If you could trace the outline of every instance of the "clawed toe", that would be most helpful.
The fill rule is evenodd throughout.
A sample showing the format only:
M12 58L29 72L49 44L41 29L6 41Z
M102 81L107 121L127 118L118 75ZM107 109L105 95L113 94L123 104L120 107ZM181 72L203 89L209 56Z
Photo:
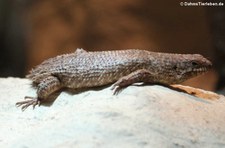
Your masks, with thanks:
M117 95L118 94L126 87L132 84L130 80L129 82L129 78L128 80L127 77L122 77L122 78L118 80L118 81L114 83L111 89L111 90L115 90L113 91L113 95Z
M113 95L117 95L125 88L117 85L113 85L111 89L112 91L113 89Z
M23 111L27 108L32 105L33 106L33 110L34 109L36 105L40 106L40 99L39 98L29 97L27 96L23 99L25 99L25 101L21 101L16 103L16 106L19 107L21 106L22 111Z

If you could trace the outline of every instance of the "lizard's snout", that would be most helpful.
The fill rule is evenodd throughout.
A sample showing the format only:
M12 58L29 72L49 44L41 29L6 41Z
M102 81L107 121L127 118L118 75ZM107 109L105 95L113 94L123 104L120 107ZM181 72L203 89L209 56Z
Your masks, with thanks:
M207 69L211 69L213 65L212 62L207 59L206 59L205 63L206 61L206 67Z

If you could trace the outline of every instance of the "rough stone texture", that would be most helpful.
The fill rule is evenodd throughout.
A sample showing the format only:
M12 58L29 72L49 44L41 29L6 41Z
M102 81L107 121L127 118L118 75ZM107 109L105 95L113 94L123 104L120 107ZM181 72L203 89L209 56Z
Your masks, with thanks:
M96 90L92 89L78 93L73 94L66 92L62 92L52 104L46 104L34 109L30 108L23 112L18 108L14 104L25 96L35 96L36 90L30 87L31 82L25 79L13 78L0 78L0 84L0 147L95 147L154 147L225 147L225 96L219 96L219 98L202 99L158 85L138 86L131 86L123 90L118 96L113 96L110 87Z

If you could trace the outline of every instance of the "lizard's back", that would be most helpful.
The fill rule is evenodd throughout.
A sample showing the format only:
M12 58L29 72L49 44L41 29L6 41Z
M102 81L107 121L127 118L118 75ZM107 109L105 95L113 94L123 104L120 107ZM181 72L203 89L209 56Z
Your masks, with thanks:
M111 51L91 52L87 52L81 49L74 53L58 56L45 61L34 69L27 77L31 79L36 83L40 83L43 79L49 76L56 76L65 87L72 88L90 87L103 85L114 82L123 76L127 75L136 70L140 69L145 68L149 65L148 60L150 52L143 50L129 50Z

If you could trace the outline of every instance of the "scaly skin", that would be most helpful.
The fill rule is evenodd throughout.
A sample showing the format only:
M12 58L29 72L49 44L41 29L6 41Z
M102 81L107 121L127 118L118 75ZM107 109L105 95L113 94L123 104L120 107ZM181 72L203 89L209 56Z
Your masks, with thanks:
M65 88L69 88L74 89L94 87L114 83L112 89L114 89L114 94L118 92L122 88L137 82L153 83L172 84L180 83L186 80L208 71L212 65L210 61L198 54L175 54L152 52L144 50L134 50L136 49L113 51L87 52L82 49L77 49L76 52L70 54L66 54L49 59L40 64L27 75L27 78L31 79L37 87L37 98L25 97L27 100L16 103L17 106L22 106L22 110L26 109L28 106L33 105L33 107L41 103L41 101L46 99L56 91Z

